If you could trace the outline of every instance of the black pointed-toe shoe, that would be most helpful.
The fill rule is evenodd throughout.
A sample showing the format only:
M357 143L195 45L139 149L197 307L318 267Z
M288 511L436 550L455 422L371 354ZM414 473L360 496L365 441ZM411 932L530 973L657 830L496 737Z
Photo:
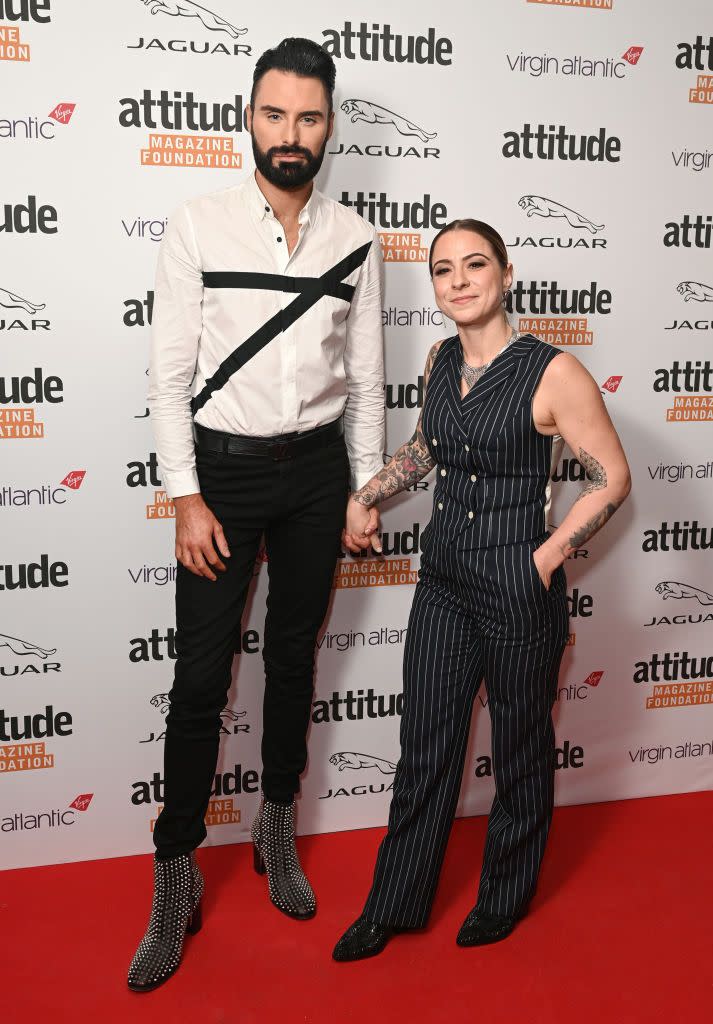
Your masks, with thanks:
M265 800L260 808L251 830L255 869L258 874L267 873L270 899L274 906L286 915L299 920L306 920L314 917L316 910L316 900L312 889L300 865L295 844L294 815L294 804L281 804Z
M160 986L176 972L180 964L186 934L196 934L202 926L201 901L204 889L204 880L192 853L165 859L154 858L154 893L149 924L129 967L128 988L136 992L148 992Z
M352 924L342 936L334 948L332 956L335 961L344 962L363 959L377 955L384 949L390 939L395 934L395 929L389 926L371 922L361 916Z
M503 917L487 914L474 907L469 913L459 931L456 940L458 946L465 947L478 946L498 942L508 937L516 926L518 917Z

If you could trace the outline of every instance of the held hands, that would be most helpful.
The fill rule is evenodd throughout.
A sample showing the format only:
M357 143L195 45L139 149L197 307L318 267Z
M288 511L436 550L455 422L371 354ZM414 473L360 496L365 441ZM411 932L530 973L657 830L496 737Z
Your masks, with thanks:
M225 557L230 557L230 551L221 525L208 507L200 494L192 494L173 499L176 510L176 542L175 551L178 561L187 569L197 576L203 576L213 581L217 580L216 571L225 572L225 565L221 560L216 549Z
M346 549L355 554L371 546L374 552L381 553L382 549L379 535L380 517L378 510L374 507L368 508L350 497L347 506L345 527L342 533L342 542Z

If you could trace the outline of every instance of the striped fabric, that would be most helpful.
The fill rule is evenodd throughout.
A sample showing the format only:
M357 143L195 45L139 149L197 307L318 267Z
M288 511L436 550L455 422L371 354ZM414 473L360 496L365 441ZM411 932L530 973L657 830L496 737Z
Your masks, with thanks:
M458 799L473 705L481 681L485 681L492 724L492 747L496 794L490 814L477 906L492 915L515 916L523 912L534 891L553 809L554 733L551 717L560 663L568 632L565 574L560 567L546 591L531 556L544 539L553 440L537 433L532 423L532 399L546 367L559 351L529 335L514 341L462 401L460 395L460 346L456 337L442 344L429 379L423 413L423 430L437 464L433 516L425 532L420 577L411 611L404 660L404 708L401 726L401 756L395 777L388 832L380 848L372 887L363 912L369 920L400 927L422 927L429 913Z

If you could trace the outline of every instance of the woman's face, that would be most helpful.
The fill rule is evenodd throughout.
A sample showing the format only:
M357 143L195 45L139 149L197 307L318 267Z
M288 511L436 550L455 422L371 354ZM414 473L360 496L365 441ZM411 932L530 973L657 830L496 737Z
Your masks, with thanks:
M510 287L512 280L512 265L502 268L490 243L479 234L466 230L453 230L443 235L437 242L433 255L433 284L436 302L441 311L459 326L483 325L495 317L502 315L503 293Z

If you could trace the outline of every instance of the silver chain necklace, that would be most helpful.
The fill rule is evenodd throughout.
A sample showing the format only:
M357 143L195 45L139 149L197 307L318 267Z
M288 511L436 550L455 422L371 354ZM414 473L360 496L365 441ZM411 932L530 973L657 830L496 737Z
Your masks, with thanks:
M507 342L488 363L478 367L473 367L465 361L465 357L461 347L461 377L465 382L469 391L476 384L493 363L517 337L517 333L513 330Z

